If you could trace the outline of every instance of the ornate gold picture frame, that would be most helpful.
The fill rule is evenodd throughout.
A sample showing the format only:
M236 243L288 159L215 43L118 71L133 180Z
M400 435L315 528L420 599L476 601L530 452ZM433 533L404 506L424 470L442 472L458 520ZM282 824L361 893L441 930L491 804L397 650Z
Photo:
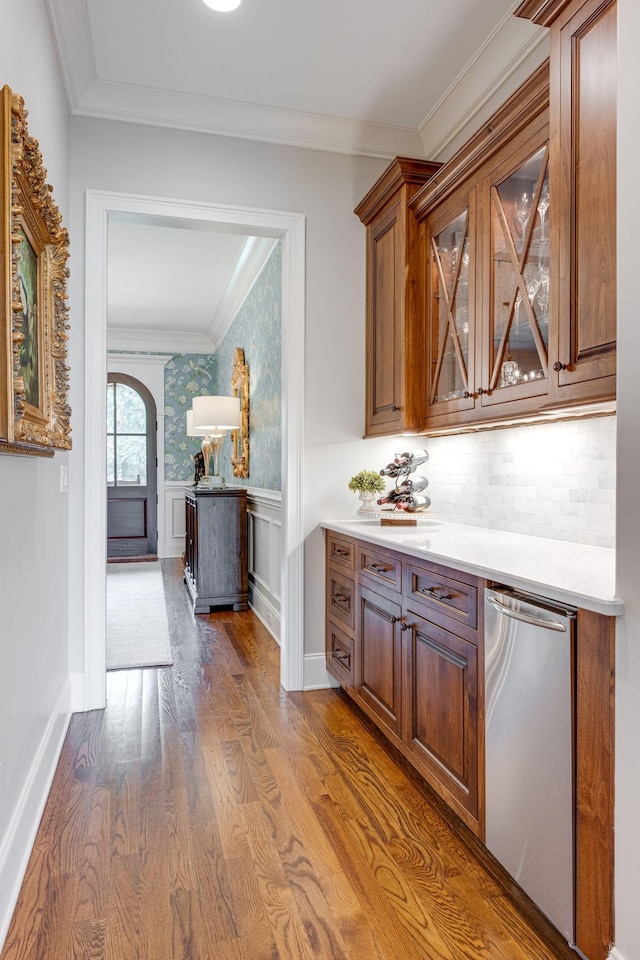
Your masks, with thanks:
M71 449L70 408L67 401L69 372L66 364L68 317L66 281L69 239L50 188L37 141L28 135L25 102L5 85L0 92L0 223L0 453L10 453L52 456L56 449Z
M244 350L239 347L234 350L233 367L231 381L232 395L240 398L241 418L241 428L232 432L232 437L233 450L231 458L234 476L242 478L249 478L249 372L247 364L245 363Z

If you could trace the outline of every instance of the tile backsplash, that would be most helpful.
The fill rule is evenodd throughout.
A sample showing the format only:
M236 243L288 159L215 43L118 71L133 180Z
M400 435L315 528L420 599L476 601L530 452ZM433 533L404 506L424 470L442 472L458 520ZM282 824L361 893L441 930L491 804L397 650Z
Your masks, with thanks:
M449 521L554 539L613 548L615 540L616 418L610 416L598 418L504 429L428 439L423 444L429 453L429 462L418 471L428 477L433 510Z

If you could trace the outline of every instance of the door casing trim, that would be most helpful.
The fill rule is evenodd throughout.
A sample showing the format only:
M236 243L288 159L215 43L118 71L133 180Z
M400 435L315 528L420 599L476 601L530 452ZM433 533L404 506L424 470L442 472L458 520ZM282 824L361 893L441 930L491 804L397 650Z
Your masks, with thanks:
M305 287L305 218L303 214L91 190L86 190L86 232L84 410L84 588L83 592L84 710L103 708L106 696L106 588L105 565L106 543L106 425L107 235L109 214L117 213L138 214L208 222L233 231L282 239L282 474L283 520L281 683L285 690L303 689L304 595L303 455Z

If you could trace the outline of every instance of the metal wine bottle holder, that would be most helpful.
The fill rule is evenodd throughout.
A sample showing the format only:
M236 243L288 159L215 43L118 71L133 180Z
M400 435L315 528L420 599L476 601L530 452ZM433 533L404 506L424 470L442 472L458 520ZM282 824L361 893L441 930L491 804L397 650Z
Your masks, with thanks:
M429 484L427 478L422 476L411 477L420 465L428 461L428 454L426 450L409 451L399 454L379 472L394 480L394 488L378 499L377 504L382 507L380 522L384 523L386 519L398 522L415 523L415 515L426 511L432 502L423 492Z

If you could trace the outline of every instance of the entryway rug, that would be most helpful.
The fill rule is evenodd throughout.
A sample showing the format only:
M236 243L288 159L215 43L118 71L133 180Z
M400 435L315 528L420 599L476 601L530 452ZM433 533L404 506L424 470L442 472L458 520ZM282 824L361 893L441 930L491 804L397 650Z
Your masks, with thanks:
M142 564L134 562L114 564L107 567L107 605L106 660L108 670L153 666L172 665L172 658L160 562Z

